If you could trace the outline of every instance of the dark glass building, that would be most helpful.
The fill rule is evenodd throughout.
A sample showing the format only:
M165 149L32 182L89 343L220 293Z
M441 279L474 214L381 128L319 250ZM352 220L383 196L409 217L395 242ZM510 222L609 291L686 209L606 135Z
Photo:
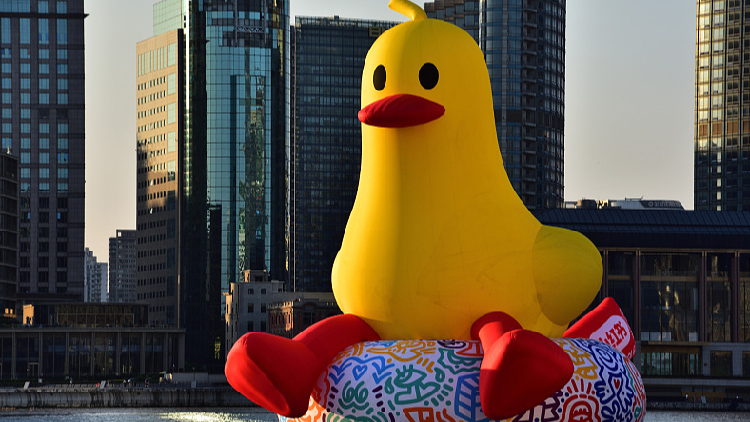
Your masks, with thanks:
M154 37L180 30L181 41L174 60L184 62L184 76L176 69L179 94L175 97L175 183L155 192L140 191L138 195L146 195L145 209L160 205L156 202L148 203L150 195L166 192L164 206L169 207L169 190L175 189L177 251L174 258L178 300L177 318L179 326L186 328L186 359L189 364L217 369L221 367L223 341L222 292L229 292L229 283L242 279L245 270L266 270L273 279L287 280L288 187L287 170L289 143L289 50L289 1L164 0L154 5ZM142 164L147 170L143 182L160 178L158 164L167 165L166 177L169 183L169 155ZM153 244L139 251L139 267L159 268L172 262L167 252L159 262L140 261L148 250L166 249ZM141 239L160 235L144 219L138 228ZM171 275L152 272L139 277L140 283ZM157 124L166 117L166 126L171 122L168 109L164 116L146 124ZM138 294L160 294L142 288ZM165 106L155 103L142 111ZM146 95L161 95L158 88ZM151 132L144 137L161 136L156 132ZM161 236L170 236L165 229Z
M698 0L697 4L696 55L695 85L694 206L695 210L750 210L750 67L750 32L748 26L747 8L750 4L743 0Z
M18 200L19 196L18 185L18 158L0 150L0 310L3 317L15 319L17 317L16 302L18 259Z
M82 301L84 297L84 267L85 115L84 4L83 0L19 0L0 2L0 59L1 125L2 149L19 158L19 230L18 299L19 305L43 300Z
M564 138L565 35L566 0L445 0L424 3L428 17L447 21L467 30L478 43L484 53L492 86L497 132L506 171L515 190L529 209L561 208L564 200L563 168Z
M357 191L361 159L361 124L356 116L360 108L361 81L365 58L372 44L382 32L398 23L392 22L343 19L336 16L332 18L314 17L297 17L293 32L292 54L293 58L292 120L293 124L291 178L290 272L293 291L331 291L331 271L334 259L341 245L345 228Z

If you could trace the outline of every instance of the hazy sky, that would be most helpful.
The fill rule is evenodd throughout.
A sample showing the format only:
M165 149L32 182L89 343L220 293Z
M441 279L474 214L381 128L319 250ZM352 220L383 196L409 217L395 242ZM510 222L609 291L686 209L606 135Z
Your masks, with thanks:
M635 0L627 1L573 0L567 2L565 130L565 199L621 199L627 197L680 200L687 209L693 208L693 132L695 44L695 2L687 0ZM135 44L152 36L152 6L157 0L85 0L86 80L86 244L103 263L108 260L108 239L117 229L135 229L136 144ZM332 16L403 21L403 17L387 8L388 0L291 0L292 16Z

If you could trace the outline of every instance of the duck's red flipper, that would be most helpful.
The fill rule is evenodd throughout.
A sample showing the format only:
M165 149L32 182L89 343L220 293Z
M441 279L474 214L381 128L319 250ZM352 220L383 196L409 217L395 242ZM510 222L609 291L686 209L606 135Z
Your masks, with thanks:
M306 413L310 396L318 377L335 355L347 347L358 342L380 340L378 334L361 319L353 315L346 314L328 318L315 324L293 339L289 339L264 333L252 332L246 334L237 341L228 354L225 372L230 385L250 400L272 412L288 417L300 417Z
M484 316L474 323L471 331L472 337L481 341L485 353L481 365L479 386L481 407L485 415L491 419L505 419L524 412L543 402L546 398L558 391L569 381L573 374L574 366L569 356L554 342L542 334L524 329L510 316L502 312L494 312Z

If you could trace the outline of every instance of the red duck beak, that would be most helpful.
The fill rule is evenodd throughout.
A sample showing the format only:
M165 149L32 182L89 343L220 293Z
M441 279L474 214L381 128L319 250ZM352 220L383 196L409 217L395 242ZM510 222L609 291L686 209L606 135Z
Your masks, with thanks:
M396 94L378 100L368 105L358 112L358 117L361 122L372 126L388 128L400 128L419 125L430 122L439 118L445 113L445 109L442 105L419 96L407 94Z

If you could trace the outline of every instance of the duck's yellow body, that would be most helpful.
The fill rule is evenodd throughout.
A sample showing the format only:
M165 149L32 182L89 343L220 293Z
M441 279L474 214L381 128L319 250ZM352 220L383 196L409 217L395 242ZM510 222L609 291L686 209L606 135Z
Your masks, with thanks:
M426 123L403 127L377 127L363 123L362 164L359 189L340 251L334 263L332 279L334 294L343 312L360 316L385 339L469 339L471 325L487 312L502 311L511 315L525 328L554 337L562 335L569 322L583 312L598 292L601 281L601 258L596 248L582 234L541 225L525 207L514 191L504 171L496 133L490 82L481 49L465 31L442 21L419 18L386 30L368 53L363 75L362 107L395 94L411 94L444 106L444 115ZM429 62L440 72L436 86L420 80L420 70ZM373 75L385 69L384 85Z

